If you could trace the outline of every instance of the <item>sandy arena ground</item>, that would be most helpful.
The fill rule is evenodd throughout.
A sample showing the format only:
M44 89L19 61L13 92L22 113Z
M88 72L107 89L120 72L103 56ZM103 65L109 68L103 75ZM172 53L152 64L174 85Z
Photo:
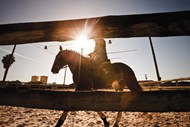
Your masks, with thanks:
M49 110L34 109L17 107L5 106L0 106L0 127L54 127L62 112L61 111ZM180 112L160 113L150 113L146 114L139 112L124 112L120 123L120 127L190 127L190 112ZM103 124L101 120L96 113L97 112L89 111L80 111L76 112L70 112L63 126L61 127L103 127ZM111 126L113 126L115 120L116 114L115 112L105 112L109 122L111 123Z

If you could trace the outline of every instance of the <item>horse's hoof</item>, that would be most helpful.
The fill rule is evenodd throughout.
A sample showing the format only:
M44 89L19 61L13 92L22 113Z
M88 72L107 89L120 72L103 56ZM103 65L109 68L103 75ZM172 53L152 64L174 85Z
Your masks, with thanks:
M62 125L64 121L60 119L59 119L56 125L54 126L57 127L61 127L61 125Z
M118 123L116 123L112 126L115 127L119 127Z

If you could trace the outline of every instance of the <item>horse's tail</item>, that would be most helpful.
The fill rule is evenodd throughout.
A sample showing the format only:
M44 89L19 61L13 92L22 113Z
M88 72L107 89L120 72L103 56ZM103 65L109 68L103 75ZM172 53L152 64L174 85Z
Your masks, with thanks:
M123 76L125 80L126 84L126 85L131 92L137 93L142 91L142 88L139 84L136 77L134 72L128 65L121 63L115 63L120 65L118 66L120 66L123 73Z
M128 82L127 86L130 90L132 92L137 93L142 91L142 88L139 84L133 71L133 74L130 75L130 80Z

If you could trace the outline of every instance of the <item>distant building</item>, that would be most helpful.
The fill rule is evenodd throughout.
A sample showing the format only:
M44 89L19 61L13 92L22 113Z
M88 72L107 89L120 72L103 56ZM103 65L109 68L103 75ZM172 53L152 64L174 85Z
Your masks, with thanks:
M45 83L47 83L48 79L48 76L40 76L40 82Z
M39 82L39 76L38 76L35 75L31 77L31 82Z
M48 76L37 76L35 75L31 77L31 82L35 82L46 83L48 82Z

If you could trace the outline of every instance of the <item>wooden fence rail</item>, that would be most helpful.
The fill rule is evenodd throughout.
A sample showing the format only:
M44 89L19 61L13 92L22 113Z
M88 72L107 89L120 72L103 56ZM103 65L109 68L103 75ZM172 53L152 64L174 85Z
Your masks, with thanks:
M180 12L174 12L162 13L148 14L130 15L108 16L92 18L85 19L67 20L60 21L38 22L28 23L8 24L0 25L0 45L22 44L40 42L57 41L64 42L62 41L74 40L78 33L82 32L85 26L90 30L88 37L93 39L94 38L116 38L139 37L150 37L148 36L154 37L177 36L190 36L190 11L182 11Z
M174 111L179 112L190 111L190 90L186 90L156 91L145 91L136 95L130 92L121 92L99 91L94 91L74 92L64 91L42 90L34 90L10 88L0 88L0 105L14 106L44 109L75 111L81 110L104 111L124 111L147 112L169 112Z

